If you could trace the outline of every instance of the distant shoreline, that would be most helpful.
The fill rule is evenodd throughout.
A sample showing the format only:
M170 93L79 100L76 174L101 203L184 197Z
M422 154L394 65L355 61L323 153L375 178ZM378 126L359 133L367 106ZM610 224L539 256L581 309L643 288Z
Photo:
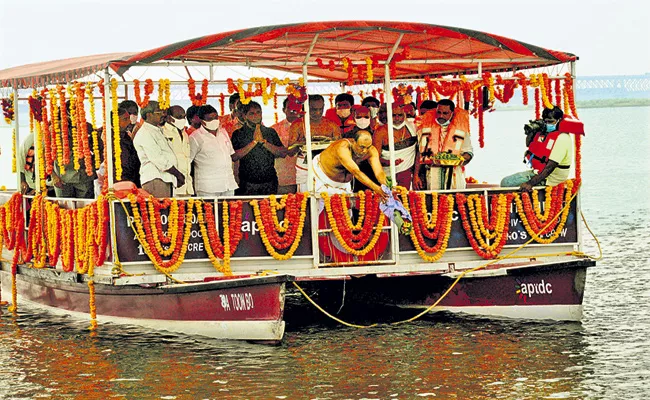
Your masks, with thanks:
M595 108L627 107L646 107L650 106L650 99L598 99L594 100L590 100L576 101L576 105L578 109ZM500 104L497 105L499 111L513 110L511 111L531 109L531 105L526 106L522 105L501 107L498 107Z

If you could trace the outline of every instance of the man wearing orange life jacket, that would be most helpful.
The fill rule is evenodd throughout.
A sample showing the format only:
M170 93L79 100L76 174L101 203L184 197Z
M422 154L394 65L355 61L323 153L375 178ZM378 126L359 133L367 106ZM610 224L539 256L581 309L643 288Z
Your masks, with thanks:
M463 166L469 163L473 156L473 149L470 138L469 125L469 115L467 111L462 109L456 109L454 102L448 99L442 99L437 105L436 109L429 112L424 115L418 127L418 136L420 140L420 154L423 156L416 159L416 163L413 183L415 189L441 190L446 189L462 189L466 188ZM433 157L439 153L451 153L465 158L461 165L454 167L444 167ZM426 184L420 180L419 173L422 164L429 165Z
M532 168L506 177L501 181L501 187L518 187L523 191L530 191L535 186L541 185L554 186L568 179L571 162L573 158L573 145L569 133L583 134L582 125L578 120L570 122L565 121L563 112L558 106L552 108L545 108L542 113L543 125L543 131L536 131L526 130L528 148L524 157L524 162ZM540 125L539 121L530 121L535 122Z

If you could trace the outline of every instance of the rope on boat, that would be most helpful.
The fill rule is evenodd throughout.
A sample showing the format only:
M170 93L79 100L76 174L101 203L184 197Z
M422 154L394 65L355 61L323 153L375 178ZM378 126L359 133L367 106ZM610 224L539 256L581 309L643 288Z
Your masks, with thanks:
M346 326L363 329L383 325L397 325L415 321L431 311L448 295L458 282L468 274L485 268L490 265L506 259L524 257L522 256L512 256L527 246L535 240L532 236L528 241L521 245L504 256L493 259L486 263L471 269L462 272L439 298L436 302L421 312L414 316L405 320L393 322L389 324L381 324L377 323L370 325L358 325L346 322L330 314L312 300L296 282L292 282L297 289L301 292L303 296L319 310L332 319ZM581 212L581 216L586 227L596 242L600 253L598 257L590 256L582 252L571 252L547 254L529 255L524 258L560 255L573 255L579 257L589 258L596 261L602 259L603 255L602 249L598 239L588 225L583 213ZM579 191L577 189L568 202L540 231L541 233L550 226L562 213L573 202ZM271 271L265 271L266 274Z

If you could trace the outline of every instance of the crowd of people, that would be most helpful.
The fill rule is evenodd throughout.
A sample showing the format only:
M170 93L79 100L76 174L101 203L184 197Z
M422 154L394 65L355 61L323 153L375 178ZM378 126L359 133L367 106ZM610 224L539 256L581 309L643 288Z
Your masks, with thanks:
M261 105L253 100L243 104L236 93L229 98L229 114L220 116L212 105L184 107L175 104L163 111L157 101L149 101L141 110L135 102L128 100L121 102L116 110L120 140L121 181L127 182L157 197L257 195L284 194L307 190L309 177L305 145L306 138L304 118L309 118L311 136L329 144L326 149L312 150L313 186L315 192L342 193L368 189L386 197L381 185L390 184L390 151L393 146L395 162L396 184L413 190L465 189L464 166L473 159L473 150L470 137L468 111L445 98L438 102L426 100L419 105L396 102L392 104L393 144L389 141L388 108L374 97L367 97L357 106L351 94L343 93L336 96L333 108L326 110L323 95L308 95L308 112L304 116L300 107L285 99L282 110L285 118L270 127L264 126ZM91 198L98 194L106 177L105 162L92 176L87 174L83 165L76 171L71 162L62 172L56 166L47 181L57 197ZM554 179L553 170L561 180L571 158L562 136L551 162L520 174L511 179L504 179L503 184L520 186L524 189ZM34 190L34 138L31 134L25 139L19 155L23 193ZM450 153L458 157L458 165L443 165L437 156L441 153ZM556 110L545 110L543 115L549 126L563 118Z

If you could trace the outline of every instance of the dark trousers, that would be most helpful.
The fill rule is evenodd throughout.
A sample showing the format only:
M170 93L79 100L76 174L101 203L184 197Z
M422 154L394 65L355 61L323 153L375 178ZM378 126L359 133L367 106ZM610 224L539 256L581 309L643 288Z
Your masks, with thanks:
M259 183L253 183L240 180L239 185L239 189L236 190L236 195L266 195L277 194L278 188L278 182L277 178L274 180L269 182Z

